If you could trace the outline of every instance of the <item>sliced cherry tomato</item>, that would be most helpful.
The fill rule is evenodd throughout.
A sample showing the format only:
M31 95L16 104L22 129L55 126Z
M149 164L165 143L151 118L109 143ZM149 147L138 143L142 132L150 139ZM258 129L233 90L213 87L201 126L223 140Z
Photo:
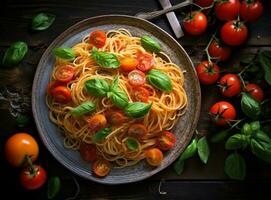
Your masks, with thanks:
M56 69L55 74L56 79L61 82L67 83L71 81L74 77L75 71L74 67L73 67L70 65L63 65L65 66L61 66Z
M106 160L102 159L98 159L100 160L97 160L93 163L92 168L92 169L95 174L96 175L100 177L104 177L105 176L110 172L111 168L110 163Z
M213 0L196 0L193 2L202 7L206 7L211 6L211 4L215 1Z
M147 89L142 86L137 86L139 87L133 87L132 92L133 96L133 100L136 101L143 102L147 103L149 99L150 93Z
M152 148L148 150L147 150L145 154L146 158L147 161L149 165L154 166L159 166L161 163L163 159L163 154L160 149L156 148Z
M227 21L231 20L236 19L239 13L240 8L240 4L239 0L226 0L228 1L222 0L218 0L220 1L216 1L215 8L214 10L217 18L222 21Z
M79 151L81 156L84 161L88 162L93 161L97 159L97 149L95 145L93 144L88 144L84 142L81 142L80 145Z
M137 54L137 58L138 62L137 69L138 69L143 72L146 72L153 68L154 63L154 60L152 55L147 53L138 52Z
M70 89L64 86L58 86L54 88L51 93L53 98L54 98L54 100L60 103L68 103L71 99L71 93Z
M249 83L251 84L247 84L245 88L245 91L249 92L254 98L260 102L264 99L264 93L261 87L256 84L255 84Z
M128 135L136 138L140 140L144 138L147 134L148 131L146 126L142 124L133 124L128 130Z
M236 117L236 111L232 104L228 103L230 102L223 101L222 101L215 103L210 109L210 113L211 118L215 124L221 126L228 125L228 122L235 119Z
M210 45L208 49L209 55L214 58L216 58L217 61L224 61L228 59L230 57L231 53L231 48L227 46L223 45L215 40L213 40Z
M168 131L164 131L157 139L157 145L159 149L166 151L172 148L176 142L176 138L174 134Z
M220 69L217 65L211 62L207 61L202 61L196 68L196 70L200 83L207 85L215 84L219 77Z
M258 0L245 0L241 2L240 13L242 19L248 22L252 22L255 21L260 18L263 13L263 7L262 3Z
M39 153L39 149L38 145L36 141L32 136L27 133L17 133L8 138L8 139L5 144L5 156L7 160L12 166L17 167L22 166L25 162L26 156L30 157L33 163L37 158Z
M145 74L141 71L137 70L135 70L131 71L128 75L128 79L130 84L134 86L139 86L144 84L146 80L146 78Z
M243 23L238 20L232 20L234 21L229 21L223 25L220 31L220 35L225 44L232 46L237 46L243 44L246 40L248 36L248 32L247 28Z
M185 18L183 22L183 26L186 32L192 35L199 35L205 32L205 31L207 27L207 20L206 16L202 12L196 11L189 13Z
M42 166L34 165L33 168L29 167L23 169L20 174L20 181L23 187L28 190L33 190L38 189L44 185L47 179L47 174L43 167Z
M92 131L97 131L101 129L106 127L107 121L105 115L101 114L96 114L91 117L90 118L88 121L89 129Z
M136 68L138 64L138 60L132 57L126 57L120 60L120 66L122 71L125 72L129 72L136 69Z
M55 87L60 86L65 86L65 83L57 81L52 81L48 83L46 90L47 94L51 95L52 97L52 91Z
M128 121L128 117L126 117L121 111L117 111L111 110L113 111L108 111L106 114L106 118L109 124L114 125L120 125Z
M219 84L220 90L222 94L223 95L227 97L232 97L238 95L241 91L241 82L238 76L234 74L226 74L220 79Z
M96 31L90 33L89 41L90 43L91 44L98 48L100 48L104 46L106 42L106 33L104 31L100 30L96 30Z

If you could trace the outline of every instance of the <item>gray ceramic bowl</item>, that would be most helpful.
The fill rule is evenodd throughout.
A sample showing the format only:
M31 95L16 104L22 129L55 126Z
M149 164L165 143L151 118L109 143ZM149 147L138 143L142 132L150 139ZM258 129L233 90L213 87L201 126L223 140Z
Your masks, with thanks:
M145 20L129 16L117 15L107 15L90 18L82 21L74 25L65 31L57 38L53 42L44 53L40 60L35 76L32 91L32 107L33 113L39 134L42 140L47 148L57 160L70 170L76 174L87 179L101 183L108 184L121 184L139 181L147 178L155 174L164 169L172 163L176 159L189 143L195 130L200 112L200 107L201 97L199 83L191 60L183 48L167 33L155 25ZM99 178L92 174L90 164L83 161L78 152L64 148L63 143L63 137L56 125L51 122L48 117L48 109L45 102L46 88L54 65L55 59L52 53L52 49L56 47L70 47L79 42L86 35L96 29L100 29L105 30L121 28L121 27L129 30L135 36L149 35L155 38L161 45L163 50L171 57L173 62L180 66L186 71L185 78L185 87L188 97L188 106L186 114L180 119L173 131L177 137L177 142L173 149L166 153L162 164L158 167L154 168L150 167L143 161L134 166L121 169L113 169L107 177Z

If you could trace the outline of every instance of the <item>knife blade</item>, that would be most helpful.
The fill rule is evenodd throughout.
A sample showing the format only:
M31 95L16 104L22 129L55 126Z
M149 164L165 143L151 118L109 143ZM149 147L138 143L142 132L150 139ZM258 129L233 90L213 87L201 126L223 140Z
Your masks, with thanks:
M178 20L174 12L170 12L166 14L166 16L174 33L177 38L179 38L183 36L184 34L179 21ZM159 0L160 3L163 9L164 9L168 8L172 6L169 0Z

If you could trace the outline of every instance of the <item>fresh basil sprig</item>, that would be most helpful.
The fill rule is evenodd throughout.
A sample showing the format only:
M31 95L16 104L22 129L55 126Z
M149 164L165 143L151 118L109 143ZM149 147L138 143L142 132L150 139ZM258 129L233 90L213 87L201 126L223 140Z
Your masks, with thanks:
M79 116L84 115L84 114L93 112L96 108L96 105L94 103L90 102L85 102L83 103L78 106L74 108L70 111L71 115L75 116Z
M108 94L106 93L110 91L109 84L103 79L93 78L95 79L91 79L85 82L85 87L88 92L93 96L98 97L102 97L107 95Z
M271 84L271 66L270 68L271 64L271 52L266 50L267 51L262 51L259 56L259 60L262 67L264 71L264 77L266 81L270 86Z
M50 27L54 21L55 19L55 15L48 13L39 13L38 15L34 16L34 18L32 20L32 28L33 30L37 30L39 31L44 30Z
M148 36L144 35L146 36L142 36L141 39L141 44L145 50L146 49L148 51L157 53L161 51L161 47L159 43L152 38Z
M235 153L230 154L226 159L224 168L225 172L230 178L238 180L244 180L244 179L246 175L246 164L244 159L239 153L235 152Z
M102 129L95 134L92 139L92 140L94 143L98 143L99 142L103 140L101 139L103 139L111 132L111 128L104 128Z
M250 136L241 134L236 134L232 136L226 141L225 148L228 150L233 150L238 149L240 148L245 149L249 143L250 139Z
M110 53L102 51L98 51L97 48L94 47L91 52L91 55L99 66L107 68L119 68L120 64L119 60L118 60L117 56L112 53Z
M127 146L129 150L134 151L138 150L139 146L138 148L139 144L138 146L138 141L134 138L129 138L125 140L126 146Z
M128 103L128 104L124 109L125 112L127 116L135 118L139 118L142 117L148 113L152 106L152 103L148 104L141 102L136 102L132 103Z
M253 119L257 119L259 116L261 112L261 106L260 102L259 102L253 98L250 94L246 93L243 93L242 95L241 104L241 108L244 113L244 114Z
M206 137L204 137L206 136L202 137L198 140L197 145L198 154L201 160L204 164L206 164L208 160L210 152L208 143Z
M151 69L147 74L147 79L151 85L155 87L160 90L168 92L172 91L172 83L170 77L164 73L158 70L154 69Z
M76 56L72 48L54 48L53 51L54 55L62 59L70 61L70 60L74 60Z
M28 47L26 43L21 41L19 41L14 43L6 50L6 51L3 58L2 63L5 66L13 66L19 64L25 56L28 51Z
M118 87L119 82L119 78L120 77L116 76L112 83L112 85L110 87L110 92L107 93L108 96L114 105L120 108L123 108L127 106L129 100L128 97L125 92L121 91Z
M59 177L55 176L51 177L50 178L48 181L47 191L47 195L48 199L53 199L59 192L61 186L61 182Z

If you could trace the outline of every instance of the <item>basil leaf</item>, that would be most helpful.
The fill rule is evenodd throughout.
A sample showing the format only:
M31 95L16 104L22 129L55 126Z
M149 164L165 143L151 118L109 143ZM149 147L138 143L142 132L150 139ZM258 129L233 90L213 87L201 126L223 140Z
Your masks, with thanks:
M129 138L125 140L125 142L129 150L134 151L136 151L138 148L138 141L136 139L132 138Z
M147 74L147 79L151 85L155 87L160 90L168 92L172 91L172 83L170 77L164 73L158 70L152 69Z
M264 132L260 130L259 130L253 134L253 138L254 138L258 141L263 141L261 142L269 143L271 147L271 138Z
M259 116L261 112L261 104L256 100L249 94L247 93L243 93L241 101L241 107L244 114L253 119L257 119Z
M47 13L39 13L39 14L35 16L32 20L32 28L33 30L37 30L39 31L44 30L50 27L54 21L55 19L55 15Z
M193 156L194 156L197 151L197 140L194 138L189 145L188 145L179 158L179 160L182 160L183 161Z
M141 39L141 44L145 50L146 49L148 51L157 53L161 51L161 47L159 43L152 38L148 36L144 35L146 36L142 36Z
M83 114L89 113L95 110L96 109L96 105L94 103L90 102L85 102L83 103L78 106L74 108L70 111L71 115L76 116L85 115Z
M269 145L263 142L260 142L254 139L251 139L251 144L250 142L251 148L251 150L253 154L262 160L266 162L271 163L271 148L269 143Z
M59 177L55 176L51 177L50 178L48 181L47 191L47 195L48 199L52 199L57 195L59 191L61 186L61 182Z
M253 121L255 122L251 122L250 125L252 131L256 131L260 130L260 122L258 121Z
M127 105L129 100L128 97L125 92L118 90L116 90L112 92L109 92L110 99L114 105L120 108L125 108Z
M260 63L265 72L264 77L266 81L270 86L271 84L271 61L270 52L268 51L264 51L260 53L259 57Z
M3 58L2 63L5 66L13 66L19 64L25 56L28 51L28 47L26 43L21 41L19 41L14 43L6 50L6 51Z
M106 52L102 51L98 51L97 48L93 48L91 54L91 55L98 65L102 67L109 68L119 68L120 64L119 60L118 60L117 56L111 53Z
M246 135L250 135L254 132L253 131L251 127L250 124L246 123L245 123L242 128L241 131L242 134Z
M218 143L223 141L227 138L229 134L228 130L225 130L221 131L213 135L210 140L212 143Z
M76 57L74 52L72 48L54 48L53 51L54 55L62 59L67 60L74 60L75 58Z
M93 96L98 97L106 96L107 92L109 92L109 86L107 82L103 79L94 78L94 79L89 80L85 82L85 87L88 92Z
M174 169L177 174L177 175L181 175L184 169L184 161L179 159L175 162L174 167Z
M238 180L244 180L244 179L246 175L246 164L244 159L240 154L236 153L231 153L226 159L224 169L225 172L230 178Z
M241 148L245 149L247 146L249 142L249 137L245 135L240 134L236 134L232 136L226 141L225 148L228 150L234 150L240 148Z
M127 116L137 118L142 117L147 114L150 110L152 106L152 103L148 104L140 102L136 102L132 103L128 103L126 107L125 106L124 110Z
M92 139L93 142L96 143L101 142L103 138L104 139L111 131L111 128L104 128L102 129L95 134Z
M18 127L22 128L27 126L29 124L30 120L28 115L20 114L16 117L16 120Z
M210 152L207 140L205 136L201 138L200 138L197 143L197 146L198 154L202 162L206 164L208 160Z
M119 76L116 76L112 82L111 87L110 85L110 90L113 91L118 89L119 81Z

